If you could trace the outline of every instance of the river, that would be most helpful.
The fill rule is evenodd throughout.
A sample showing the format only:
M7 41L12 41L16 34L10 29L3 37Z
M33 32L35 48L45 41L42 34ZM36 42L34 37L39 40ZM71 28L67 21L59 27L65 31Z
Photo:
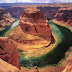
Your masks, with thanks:
M18 25L20 24L20 20L15 21L14 23L9 26L4 29L6 30L0 31L0 36L2 36L3 37L6 32L12 29Z
M58 43L52 51L44 55L43 56L30 58L24 55L19 55L19 58L21 66L29 67L27 66L31 67L34 66L43 67L43 66L57 64L60 60L64 58L65 56L66 51L68 51L69 47L72 46L72 32L68 29L64 27L58 25L52 22L52 20L49 20L49 23L52 28L52 31L56 34L59 39L59 42ZM3 36L4 33L12 29L18 25L19 25L19 21L21 21L19 20L15 22L11 25L12 26L7 27L4 31L0 32L0 36Z
M39 67L43 67L47 65L54 65L58 63L59 61L65 57L65 53L67 52L69 48L72 44L72 32L68 29L64 27L58 25L52 22L52 21L53 20L49 21L50 26L52 27L52 31L56 34L59 40L57 44L53 50L47 54L39 57L33 57L29 58L29 57L23 55L19 55L20 63L22 66L28 67L29 66L30 67L35 66Z

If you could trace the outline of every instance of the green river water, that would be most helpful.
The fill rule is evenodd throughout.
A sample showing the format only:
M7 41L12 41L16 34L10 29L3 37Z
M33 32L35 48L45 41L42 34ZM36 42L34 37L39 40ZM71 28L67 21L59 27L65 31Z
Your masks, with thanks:
M30 58L24 55L21 55L19 52L19 58L21 66L28 67L28 66L31 67L35 66L42 67L47 65L51 65L56 64L62 59L65 57L65 54L68 50L71 45L72 47L72 32L68 29L64 27L58 25L52 22L52 20L49 20L49 23L52 28L52 31L56 34L58 38L58 42L56 46L54 46L56 47L52 49L54 50L52 50L48 53L42 56L38 57L30 57ZM6 32L0 32L0 36L5 36L3 34ZM8 27L8 29L9 29L9 28ZM1 35L1 33L2 33L2 34Z

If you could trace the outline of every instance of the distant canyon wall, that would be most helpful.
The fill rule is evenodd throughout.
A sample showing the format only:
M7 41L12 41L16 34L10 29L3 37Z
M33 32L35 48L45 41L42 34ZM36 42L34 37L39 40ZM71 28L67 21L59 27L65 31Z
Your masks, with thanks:
M19 18L24 10L24 7L9 7L11 8L7 8L8 12L14 17L15 17Z
M37 7L36 5L37 9L39 9L43 12L44 16L48 19L50 19L54 18L59 8L62 8L60 7L53 7L43 6ZM9 12L13 17L17 17L20 18L20 17L23 12L25 8L26 7L10 7L12 8L7 8Z
M68 8L60 8L57 13L55 17L55 20L60 22L61 23L62 23L68 26L72 26L72 8L70 7L66 7Z
M50 7L44 6L46 7L40 6L42 7L36 7L39 9L43 12L44 16L48 19L50 19L54 18L59 8L62 8L60 7Z

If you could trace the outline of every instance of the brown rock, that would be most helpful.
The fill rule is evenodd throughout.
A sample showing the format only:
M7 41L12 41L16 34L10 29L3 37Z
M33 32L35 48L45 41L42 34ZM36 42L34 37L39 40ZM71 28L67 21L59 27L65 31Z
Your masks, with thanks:
M72 26L72 8L70 7L66 8L63 8L59 9L59 10L56 15L55 18L56 20L62 23L67 25L68 26Z
M16 44L12 43L14 42L10 40L11 39L5 38L0 37L0 58L9 63L12 64L12 65L17 67L20 68L20 65L18 55L16 48L17 48Z
M44 38L45 39L50 41L51 39L51 35L52 31L47 20L46 19L39 9L33 8L27 8L27 10L26 8L20 18L20 25L23 31L26 33L39 36Z

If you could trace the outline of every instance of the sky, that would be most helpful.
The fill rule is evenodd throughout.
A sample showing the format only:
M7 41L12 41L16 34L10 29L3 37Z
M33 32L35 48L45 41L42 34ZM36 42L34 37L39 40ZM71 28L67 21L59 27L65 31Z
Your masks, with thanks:
M0 0L0 3L19 3L23 2L27 3L25 2L30 3L55 3L53 2L61 3L72 2L72 0Z

